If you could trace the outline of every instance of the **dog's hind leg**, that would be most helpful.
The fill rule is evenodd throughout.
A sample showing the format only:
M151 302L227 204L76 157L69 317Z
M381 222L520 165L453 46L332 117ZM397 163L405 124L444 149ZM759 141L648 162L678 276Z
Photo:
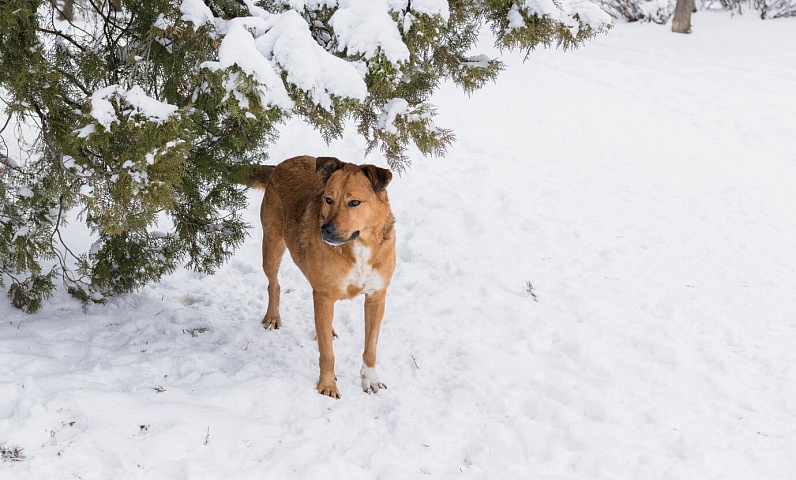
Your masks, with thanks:
M286 248L282 226L279 222L267 221L268 217L274 218L276 212L266 210L264 201L261 213L263 221L263 238L262 249L263 269L268 281L268 304L266 313L262 321L263 326L268 329L277 329L281 327L281 318L279 310L281 289L278 279L278 273L282 258ZM265 196L268 197L268 191Z
M278 272L286 246L283 238L272 237L268 238L264 232L263 247L263 269L268 279L268 304L266 313L262 321L264 327L270 329L277 329L281 327L281 317L279 312L281 288L278 279Z

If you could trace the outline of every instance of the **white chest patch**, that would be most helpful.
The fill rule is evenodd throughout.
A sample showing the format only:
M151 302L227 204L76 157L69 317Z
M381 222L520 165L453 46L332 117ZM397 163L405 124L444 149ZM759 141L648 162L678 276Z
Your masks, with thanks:
M352 245L355 258L355 263L343 282L342 289L347 291L351 285L361 290L361 294L370 294L384 288L384 281L381 275L377 271L373 269L370 263L371 250L363 245L359 244Z

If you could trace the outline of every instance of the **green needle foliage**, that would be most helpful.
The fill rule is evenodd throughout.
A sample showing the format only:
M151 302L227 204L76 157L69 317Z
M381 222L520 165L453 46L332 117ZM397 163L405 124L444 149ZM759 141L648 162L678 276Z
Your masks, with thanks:
M521 0L448 0L448 15L414 10L411 1L391 2L390 14L410 55L398 62L379 47L372 52L351 51L335 33L333 15L343 7L334 2L288 2L284 0L205 0L204 5L214 18L203 22L183 14L199 1L161 0L126 1L76 0L71 20L58 19L64 3L45 0L12 0L0 2L0 272L0 282L17 308L35 312L60 283L85 304L104 301L108 296L133 291L182 265L209 274L226 261L243 241L248 227L239 214L247 206L243 188L236 183L253 163L262 163L281 123L295 114L317 129L327 141L341 137L346 122L353 119L369 150L380 150L395 171L408 167L407 147L414 146L425 155L442 155L454 139L452 131L434 125L435 106L427 102L442 81L450 80L469 93L496 79L503 66L499 60L469 56L482 26L489 25L502 48L531 50L540 44L574 47L608 26L586 26L574 13L566 22L529 11ZM358 67L368 91L363 99L331 94L330 102L320 102L292 81L288 65L280 74L291 103L269 103L262 84L237 63L218 69L224 22L258 12L285 13L293 7L306 22L306 31L325 52ZM68 219L81 221L95 242L86 252L74 252L62 234ZM12 135L22 148L24 159L10 154L5 147ZM506 20L512 8L523 17L523 25ZM168 223L168 232L154 229Z

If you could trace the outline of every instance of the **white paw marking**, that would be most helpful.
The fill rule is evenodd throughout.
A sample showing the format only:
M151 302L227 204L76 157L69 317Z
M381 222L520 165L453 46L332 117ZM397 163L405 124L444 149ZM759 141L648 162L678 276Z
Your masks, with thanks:
M377 372L375 368L370 368L363 364L360 372L362 383L363 391L367 393L377 393L381 389L387 389L386 385L379 380Z

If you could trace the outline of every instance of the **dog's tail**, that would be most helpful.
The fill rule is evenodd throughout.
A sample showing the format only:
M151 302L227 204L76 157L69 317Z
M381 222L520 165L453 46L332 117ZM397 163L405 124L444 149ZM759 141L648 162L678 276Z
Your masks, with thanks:
M265 190L267 184L276 166L268 165L255 165L250 169L236 182L260 190Z

